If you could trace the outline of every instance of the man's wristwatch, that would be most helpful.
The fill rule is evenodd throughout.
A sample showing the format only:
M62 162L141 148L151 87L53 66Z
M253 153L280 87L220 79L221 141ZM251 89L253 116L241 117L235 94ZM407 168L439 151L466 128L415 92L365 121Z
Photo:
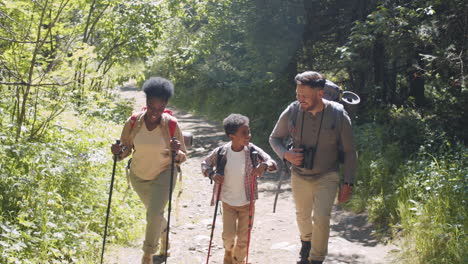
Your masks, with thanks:
M345 182L344 184L349 186L352 187L355 185L353 183L349 183Z

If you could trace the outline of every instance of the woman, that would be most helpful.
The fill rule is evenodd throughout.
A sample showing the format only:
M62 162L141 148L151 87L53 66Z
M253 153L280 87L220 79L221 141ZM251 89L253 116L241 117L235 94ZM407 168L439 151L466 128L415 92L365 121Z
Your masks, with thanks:
M166 222L163 215L165 207L169 197L169 189L171 174L171 150L176 153L174 163L178 166L186 160L186 150L181 130L177 124L173 139L171 137L168 124L170 120L176 121L174 117L164 112L168 102L174 92L173 84L164 78L154 77L146 81L143 86L146 97L146 109L134 115L125 123L121 136L121 145L114 144L111 148L113 154L118 155L118 160L121 160L133 153L129 179L132 186L144 204L147 211L146 216L147 222L143 247L143 253L142 264L151 264L153 255L157 250L161 234L165 229ZM162 247L166 246L163 240ZM174 186L176 181L172 180ZM162 239L165 240L165 234Z

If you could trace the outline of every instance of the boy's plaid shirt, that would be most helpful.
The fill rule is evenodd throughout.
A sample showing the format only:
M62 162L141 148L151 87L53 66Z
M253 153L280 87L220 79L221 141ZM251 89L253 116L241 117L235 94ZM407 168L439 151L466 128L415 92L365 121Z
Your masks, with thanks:
M250 150L253 146L257 152L258 150L258 159L257 164L260 164L262 162L268 164L268 171L275 171L277 166L275 161L265 152L260 148L252 143L249 143L249 146L244 148L245 158L245 166L244 183L246 198L250 201L251 194L251 190L252 178L251 176L254 169L252 163L250 155ZM218 158L218 151L222 148L219 154L222 155L222 159L226 160L226 152L228 147L231 147L231 142L227 143L214 149L204 160L201 165L202 172L206 178L207 177L215 172ZM214 205L215 199L217 195L219 185L216 182L213 187L213 191L211 201L211 205ZM254 180L254 189L255 199L258 199L258 185L256 177Z

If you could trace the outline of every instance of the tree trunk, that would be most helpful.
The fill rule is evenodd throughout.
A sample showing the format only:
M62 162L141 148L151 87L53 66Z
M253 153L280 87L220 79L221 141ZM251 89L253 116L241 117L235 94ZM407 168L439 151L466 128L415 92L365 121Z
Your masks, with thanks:
M18 141L21 135L22 127L25 120L26 108L31 87L35 66L38 53L44 42L41 39L41 34L42 26L48 5L48 1L46 1L43 6L43 8L39 22L37 26L36 42L35 46L30 63L28 74L28 80L24 90L21 94L18 102L19 106L19 111L17 120L16 129L15 142L19 142Z
M388 98L390 103L399 105L399 101L397 97L397 85L396 81L397 77L397 64L396 60L393 59L391 65L391 70L384 76L388 76L387 79Z
M424 92L425 88L424 89L425 81L423 75L423 74L420 70L416 70L411 73L410 80L410 96L413 96L415 99L415 103L417 107L421 107L424 106L425 102L425 96Z
M385 103L387 103L386 97L387 93L387 88L385 82L385 48L383 43L380 37L377 37L373 49L373 53L374 75L374 85L380 88L380 92L377 92L377 99L381 99Z

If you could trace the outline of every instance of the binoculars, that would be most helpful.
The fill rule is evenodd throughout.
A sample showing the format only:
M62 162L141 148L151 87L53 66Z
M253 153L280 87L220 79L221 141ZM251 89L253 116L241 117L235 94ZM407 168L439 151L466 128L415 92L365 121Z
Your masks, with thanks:
M302 163L300 167L302 168L309 169L313 169L314 163L314 159L316 151L316 148L313 147L307 148L305 146L301 145L301 148L304 149L300 152L302 153L304 158Z

